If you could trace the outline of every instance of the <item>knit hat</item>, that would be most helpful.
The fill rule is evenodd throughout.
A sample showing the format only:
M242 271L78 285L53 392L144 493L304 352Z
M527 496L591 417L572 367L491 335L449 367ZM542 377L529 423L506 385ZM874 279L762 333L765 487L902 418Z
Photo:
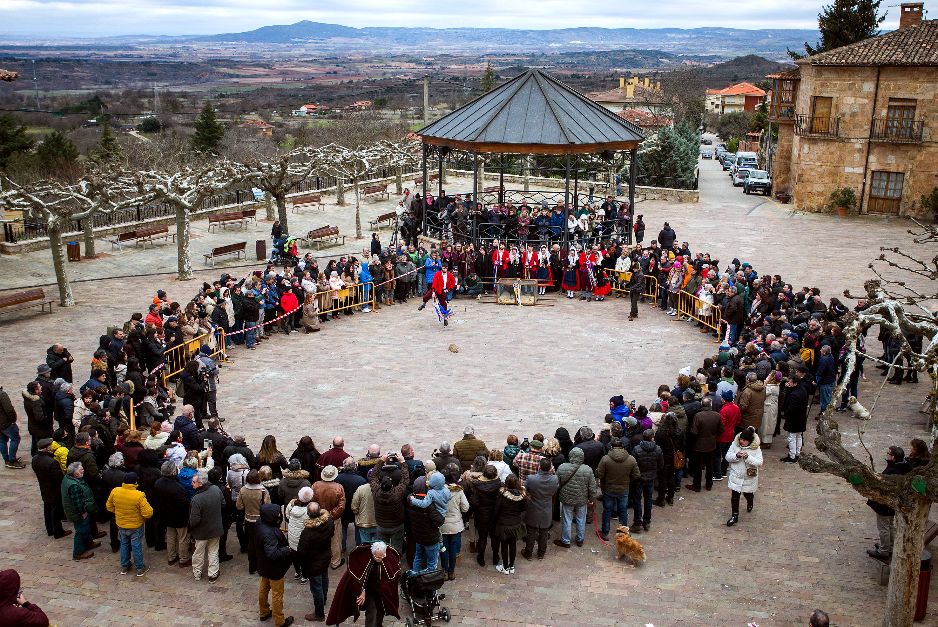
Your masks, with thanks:
M134 472L127 472L124 478L124 483L129 484L136 484L138 480L137 474Z
M299 490L298 494L298 498L300 502L305 503L311 502L314 498L314 493L311 487L304 487Z
M40 375L51 372L51 367L46 364L40 364L37 368L37 374Z
M730 402L734 399L734 395L732 390L724 390L721 395L721 396L725 401Z
M432 460L424 461L424 466L425 474L429 474L437 470L436 465Z
M327 482L334 481L338 475L338 471L335 466L330 464L325 467L322 471L321 476L322 480Z
M53 438L42 438L37 443L37 447L40 449L44 449L50 447L53 442Z
M625 404L624 398L622 395L618 395L610 398L609 401L611 403L615 406L620 406Z
M530 442L531 448L536 450L540 450L542 449L544 445L542 441L538 440L534 440Z
M301 470L301 463L298 459L294 458L290 460L288 466L289 470L295 472Z
M680 375L687 376L689 377L691 373L691 370L689 366L680 369L678 374Z

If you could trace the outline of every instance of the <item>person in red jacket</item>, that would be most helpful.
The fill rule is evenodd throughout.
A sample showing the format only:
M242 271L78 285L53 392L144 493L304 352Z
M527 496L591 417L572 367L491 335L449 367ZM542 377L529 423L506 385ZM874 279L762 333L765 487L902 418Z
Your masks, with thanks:
M454 274L449 271L449 263L443 260L440 272L436 272L431 283L422 298L423 302L417 310L422 311L428 302L435 294L439 309L438 314L443 322L444 326L448 326L448 318L450 314L448 307L448 295L453 293L456 287L457 282Z
M15 569L0 570L0 625L4 625L20 627L48 627L49 620L45 613L37 606L27 601L20 588L21 582L19 574Z
M291 289L286 289L280 297L280 310L279 315L284 316L281 320L281 328L284 333L288 334L295 331L293 323L295 318L295 313L299 307L298 299Z
M497 284L498 279L504 278L507 274L510 257L510 253L507 249L505 242L495 242L498 246L492 250L491 256L493 268L493 284Z
M722 430L717 439L717 447L714 454L714 481L723 480L727 473L728 463L724 458L737 433L740 429L741 418L741 409L734 401L734 395L732 390L725 390L722 394L724 403L720 411ZM719 455L719 461L717 461L716 455Z

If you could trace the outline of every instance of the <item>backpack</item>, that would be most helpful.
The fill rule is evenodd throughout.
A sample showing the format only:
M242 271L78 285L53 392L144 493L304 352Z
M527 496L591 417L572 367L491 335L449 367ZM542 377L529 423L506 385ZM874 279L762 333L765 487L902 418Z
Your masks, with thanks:
M799 355L801 359L805 366L811 366L814 361L814 350L810 348L801 348Z

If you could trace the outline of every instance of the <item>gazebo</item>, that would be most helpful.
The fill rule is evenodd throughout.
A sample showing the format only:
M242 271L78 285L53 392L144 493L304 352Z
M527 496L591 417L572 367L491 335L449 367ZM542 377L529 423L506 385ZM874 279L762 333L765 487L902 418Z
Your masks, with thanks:
M423 189L428 190L428 161L436 154L438 195L442 195L444 159L453 149L471 155L473 176L473 200L479 202L479 175L480 156L500 155L499 203L504 201L504 159L506 155L522 155L559 156L563 157L565 220L570 209L570 191L571 173L574 182L573 209L578 205L577 184L583 155L596 155L611 163L616 154L628 151L630 158L628 190L629 205L634 208L637 146L645 138L640 128L594 102L578 91L540 70L532 69L514 78L418 131L423 147L422 174Z

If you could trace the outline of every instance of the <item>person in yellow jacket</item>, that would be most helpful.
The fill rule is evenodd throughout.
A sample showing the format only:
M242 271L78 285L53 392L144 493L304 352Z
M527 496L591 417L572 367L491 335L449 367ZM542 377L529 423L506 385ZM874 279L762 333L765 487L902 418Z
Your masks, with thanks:
M63 473L64 473L67 467L67 458L69 450L68 447L63 444L67 439L67 434L60 429L53 434L54 436L50 449L54 458L61 465Z
M137 476L135 472L130 472L125 475L124 483L119 487L113 489L106 503L107 510L114 514L120 545L121 575L128 574L131 564L131 552L133 559L133 564L136 569L136 576L141 577L149 570L144 561L142 541L144 536L144 522L153 515L153 510L143 493L137 489Z

